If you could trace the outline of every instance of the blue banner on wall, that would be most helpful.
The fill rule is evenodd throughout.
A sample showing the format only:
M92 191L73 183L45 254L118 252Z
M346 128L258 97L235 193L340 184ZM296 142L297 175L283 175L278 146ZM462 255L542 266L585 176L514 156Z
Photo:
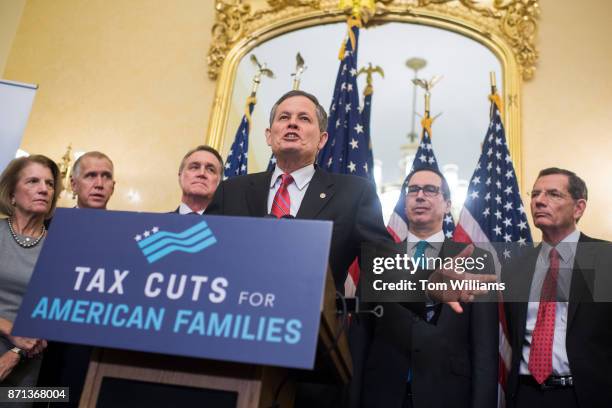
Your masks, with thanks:
M190 216L77 209L58 209L38 261L14 326L14 333L23 336L90 345L258 364L312 369L314 362L332 227L332 222L209 216Z

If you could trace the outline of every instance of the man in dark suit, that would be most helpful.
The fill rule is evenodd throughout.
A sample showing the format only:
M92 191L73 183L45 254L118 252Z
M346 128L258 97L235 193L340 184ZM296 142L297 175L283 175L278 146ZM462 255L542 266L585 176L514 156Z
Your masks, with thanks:
M270 215L280 218L288 217L334 221L329 261L337 290L344 294L344 284L349 266L360 253L362 242L392 242L383 224L381 207L374 184L364 178L328 173L315 165L316 154L327 142L327 114L314 96L302 91L291 91L281 97L273 107L270 116L270 126L266 131L266 141L271 147L277 161L274 171L232 178L222 182L205 214L264 217ZM357 357L365 347L364 327L354 320L349 332L350 345L353 358L353 389L358 392L362 358ZM337 393L317 390L311 387L307 395L301 395L298 389L298 405L305 406L325 402L330 406L340 405Z
M330 220L334 222L329 262L337 289L342 292L348 267L359 254L361 242L391 241L384 227L381 208L373 183L360 177L327 173L314 164L317 153L327 141L327 115L314 96L302 91L292 91L282 96L272 109L269 127L266 131L266 141L271 147L277 161L274 171L258 173L229 179L221 183L205 214L232 215L262 217L269 215L302 219Z
M189 214L197 214L202 215L209 204L222 178L223 170L223 162L222 158L216 149L206 145L201 145L187 152L181 161L178 174L180 187L182 192L181 203L174 212L184 215Z
M376 320L372 343L366 364L362 399L364 408L451 407L495 407L497 402L498 336L497 302L480 302L465 305L463 314L454 313L446 304L439 310L435 324L430 324L399 304L385 303L383 316ZM434 170L423 169L415 171L406 177L407 193L405 213L408 219L408 237L405 243L408 255L417 258L424 256L430 259L454 257L466 248L465 244L455 243L445 238L443 231L443 218L450 208L450 189L442 174ZM490 254L477 248L470 256L484 260L483 272L494 270Z
M587 187L583 180L571 171L555 168L548 168L540 172L531 193L531 209L534 225L542 231L542 243L514 263L503 269L503 277L507 285L505 308L513 353L506 394L509 407L609 407L612 400L612 327L611 323L612 303L599 302L593 295L594 291L612 289L609 285L611 244L588 237L577 229L577 224L586 209L587 199Z
M317 154L327 141L327 114L315 96L302 91L294 90L283 95L273 106L270 116L270 126L266 131L266 140L277 160L276 168L272 171L231 178L221 182L205 214L262 217L270 215L279 218L287 217L334 221L329 260L337 290L343 294L348 267L359 254L363 243L393 243L384 226L381 208L374 184L364 178L349 175L329 174L314 164ZM361 387L360 382L363 362L359 351L367 347L367 337L364 341L365 326L353 321L350 328L349 341L353 358L353 381L351 393L352 398ZM297 398L303 406L326 406L337 407L340 403L333 394L322 393L310 400ZM424 310L423 304L411 304L406 306L420 311ZM473 295L465 292L460 294L462 299ZM451 302L455 308L459 308L459 302ZM456 301L459 297L445 300Z
M45 352L38 385L43 386L70 387L70 403L52 403L51 406L74 407L78 406L88 368L92 350L91 346L50 341L48 347ZM74 163L70 175L70 184L77 201L76 208L105 210L114 190L115 183L113 161L105 154L98 151L89 151L80 156Z

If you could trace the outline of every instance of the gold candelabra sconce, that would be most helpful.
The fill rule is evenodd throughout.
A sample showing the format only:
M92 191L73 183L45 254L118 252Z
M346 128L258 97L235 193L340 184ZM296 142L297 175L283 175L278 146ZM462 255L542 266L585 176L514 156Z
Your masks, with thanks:
M68 144L67 148L58 165L60 172L62 183L63 190L61 195L66 196L73 192L72 191L70 180L72 163L72 144Z

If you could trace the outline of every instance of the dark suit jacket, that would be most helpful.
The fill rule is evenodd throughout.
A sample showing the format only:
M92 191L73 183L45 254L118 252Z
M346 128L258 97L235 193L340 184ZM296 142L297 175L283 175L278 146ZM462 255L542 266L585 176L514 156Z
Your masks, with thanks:
M381 208L373 183L361 177L333 174L317 168L306 192L296 217L300 219L330 220L334 222L329 262L337 289L343 294L348 267L360 253L361 243L366 242L392 241L384 226ZM219 186L212 201L205 211L207 215L222 215L264 217L268 214L267 207L268 195L270 190L271 172L263 172L225 180Z
M612 253L612 243L591 238L581 233L577 247L571 281L568 309L566 347L571 372L574 378L576 396L581 407L609 407L612 401L612 303L593 302L593 290L607 291L609 301L612 287L609 283L609 277L612 272L610 257ZM524 339L527 314L527 302L505 302L505 308L511 346L513 351L507 390L508 407L512 407L517 394L519 370ZM531 284L540 247L537 247L504 269L503 278L507 285L508 294L506 300L528 299Z
M374 336L366 363L362 404L363 408L401 408L404 397L409 369L412 369L412 399L415 408L432 407L440 408L451 407L477 407L488 408L495 407L497 403L498 343L498 304L493 302L463 304L464 313L456 314L446 304L441 307L435 325L427 323L402 306L390 303L384 304L384 316L375 322ZM456 256L466 245L445 240L440 257ZM484 270L493 271L490 254ZM476 248L473 257L484 256L484 251Z
M317 167L315 173L309 184L296 218L334 221L329 260L336 287L340 293L344 293L344 284L349 266L360 253L361 244L365 242L383 242L394 243L384 226L380 203L376 193L374 184L364 178L353 176L328 173ZM224 180L219 186L212 201L206 210L205 215L223 215L263 217L267 215L267 204L272 172L263 172ZM369 323L366 317L357 316L352 321L348 335L353 364L353 378L350 388L350 407L358 406L359 394L362 388L361 379L363 369L364 355L369 343ZM302 405L307 406L339 406L339 402L326 397L315 397ZM423 304L415 304L408 306L423 311Z

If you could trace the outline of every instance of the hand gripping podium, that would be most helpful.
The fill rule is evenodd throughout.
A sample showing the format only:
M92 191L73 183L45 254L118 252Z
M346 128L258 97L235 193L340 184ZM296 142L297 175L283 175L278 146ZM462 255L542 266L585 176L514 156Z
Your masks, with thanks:
M336 314L335 285L327 267L332 223L319 221L283 220L209 216L203 217L123 212L58 209L14 326L14 334L63 342L95 346L80 401L80 406L154 406L183 405L210 407L292 407L297 382L304 378L309 382L344 385L350 381L352 368L347 339Z

